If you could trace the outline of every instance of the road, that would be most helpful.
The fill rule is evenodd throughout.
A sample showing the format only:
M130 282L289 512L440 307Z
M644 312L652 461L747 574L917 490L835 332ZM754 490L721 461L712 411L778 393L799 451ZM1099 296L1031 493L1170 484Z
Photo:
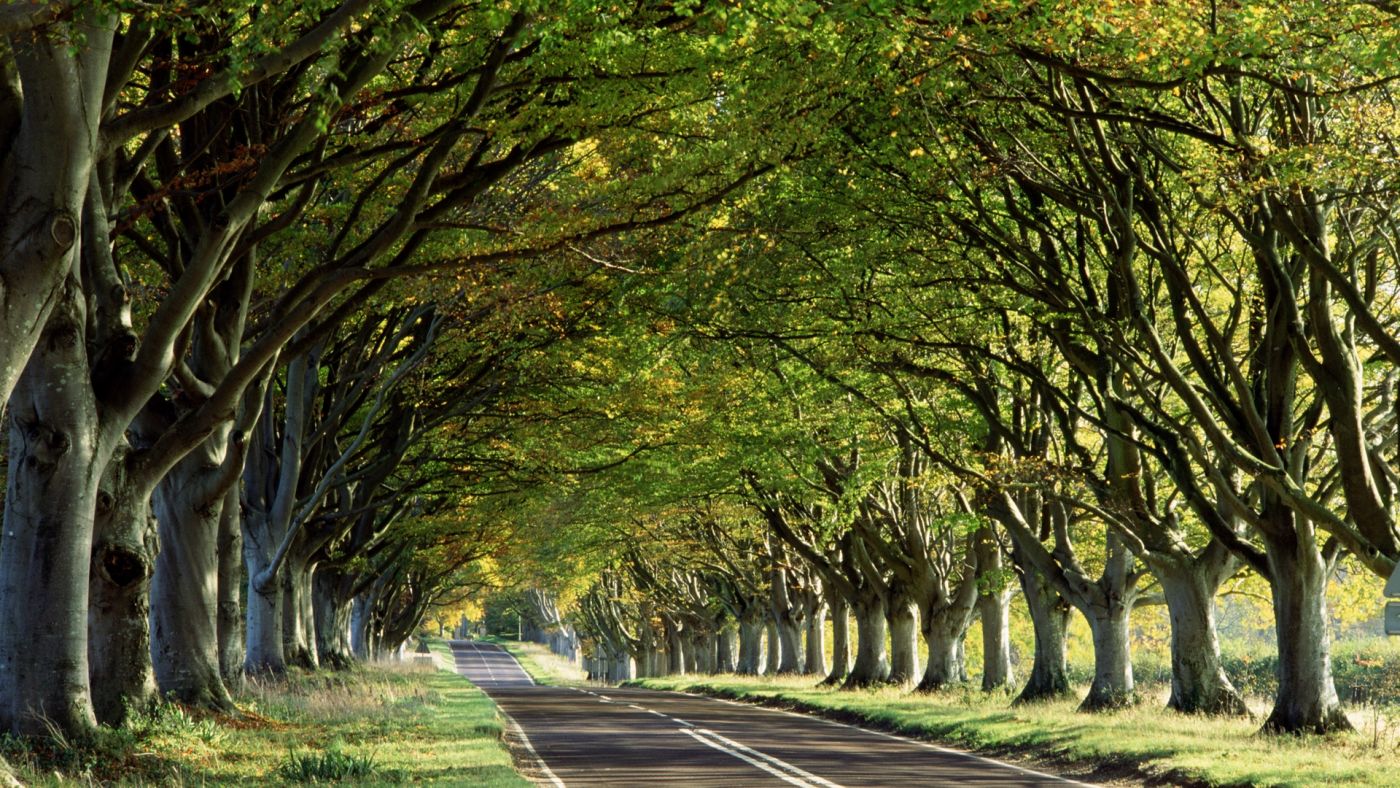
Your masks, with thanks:
M784 785L814 787L979 785L984 786L1062 786L1083 784L926 743L790 712L679 693L632 688L585 689L536 685L508 652L492 644L452 640L457 671L485 691L518 728L516 737L536 762L534 777L543 784L558 786L722 786L726 788Z

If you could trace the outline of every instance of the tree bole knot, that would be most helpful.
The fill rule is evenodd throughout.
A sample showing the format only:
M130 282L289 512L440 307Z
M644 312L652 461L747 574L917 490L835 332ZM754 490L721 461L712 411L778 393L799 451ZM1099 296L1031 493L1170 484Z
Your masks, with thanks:
M100 562L101 573L111 583L119 588L129 588L146 579L149 575L147 563L142 555L130 548L122 545L109 544L102 547Z
M96 512L99 517L106 516L112 512L114 505L114 497L110 492L103 490L98 492L97 501Z
M66 211L56 211L50 223L50 234L51 238L60 251L67 251L75 242L77 235L77 223L74 217Z
M47 333L49 348L53 350L76 347L80 335L77 325L71 321L61 320L54 324Z
M51 456L56 458L66 455L71 448L72 444L71 438L66 432L57 430L52 430L49 436L48 443Z

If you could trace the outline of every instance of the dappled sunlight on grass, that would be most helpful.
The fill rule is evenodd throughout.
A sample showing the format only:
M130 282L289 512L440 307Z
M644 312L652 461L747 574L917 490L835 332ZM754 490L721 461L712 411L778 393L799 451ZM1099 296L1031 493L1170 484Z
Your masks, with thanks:
M973 688L957 688L930 694L915 694L889 688L849 691L816 686L815 677L744 677L727 675L648 679L636 683L652 688L698 691L813 710L848 721L864 720L868 724L1010 759L1032 757L1043 761L1139 770L1139 777L1218 785L1394 785L1400 770L1400 729L1400 714L1353 713L1359 732L1327 737L1273 737L1257 735L1261 720L1197 717L1165 712L1155 691L1138 707L1095 715L1078 713L1076 699L1011 707L1007 695L987 695ZM1268 710L1268 702L1250 704L1256 713ZM1380 727L1374 730L1369 723L1379 719Z

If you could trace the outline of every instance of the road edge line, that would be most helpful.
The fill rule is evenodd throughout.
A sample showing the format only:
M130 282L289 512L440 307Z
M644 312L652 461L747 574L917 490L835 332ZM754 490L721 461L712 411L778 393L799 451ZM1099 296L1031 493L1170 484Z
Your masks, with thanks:
M496 704L497 710L507 722L507 727L512 736L517 736L535 762L537 768L549 781L554 788L566 788L565 783L555 774L535 748L524 730L511 716L506 713Z
M566 784L553 771L535 748L525 731L512 716L505 712L498 701L488 692L454 670L454 674L462 678L491 701L497 712L505 722L505 731L509 736L517 737L528 753L533 758L536 769L550 780L547 784L557 788L567 788ZM473 651L479 654L480 650L473 646ZM531 782L540 782L530 777Z

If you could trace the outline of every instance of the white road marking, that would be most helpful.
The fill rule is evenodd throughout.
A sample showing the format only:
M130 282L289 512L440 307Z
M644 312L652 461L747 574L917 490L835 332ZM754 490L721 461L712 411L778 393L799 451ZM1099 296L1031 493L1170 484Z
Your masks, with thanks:
M788 773L773 767L761 760L754 759L739 751L731 749L718 742L702 735L694 730L688 728L681 731L704 745L725 753L750 764L790 784L804 788L814 788L813 784L804 781Z
M710 737L726 745L734 751L759 759L776 767L782 769L812 785L824 788L843 788L839 785L775 757L755 750L708 729L696 729L697 733Z
M628 703L628 707L644 711L682 725L681 731L707 746L730 755L794 785L809 788L843 788L841 786L779 759L748 747L710 730L698 727L693 723L635 703ZM818 716L681 691L681 695L725 704L775 713L848 729L1003 768L1031 776L1084 788L1098 788L1092 784L1085 783L915 739L827 719ZM503 715L537 763L540 770L556 788L565 788L564 784L552 771L530 742L523 729L502 711ZM532 686L536 684L515 658L503 649L488 651L471 642L473 652L478 655L492 680L497 680L484 654L503 654ZM617 703L611 697L582 688L569 688L597 698L603 703Z
M688 692L682 692L687 696L709 700L729 705L761 710L821 722L833 726L851 729L876 736L914 745L941 753L960 756L980 762L1013 770L1027 775L1084 788L1100 788L1094 784L1082 782L1059 776L1042 772L960 750L937 745L924 741L827 719L814 715L772 708L752 703L745 703Z
M465 642L462 647L471 649L463 653L464 662L463 667L476 670L475 664L470 662L470 655L475 655L481 667L485 669L487 675L483 681L499 684L520 683L532 687L537 683L519 664L510 653L500 648L487 649L475 642ZM500 673L495 669L501 668Z

